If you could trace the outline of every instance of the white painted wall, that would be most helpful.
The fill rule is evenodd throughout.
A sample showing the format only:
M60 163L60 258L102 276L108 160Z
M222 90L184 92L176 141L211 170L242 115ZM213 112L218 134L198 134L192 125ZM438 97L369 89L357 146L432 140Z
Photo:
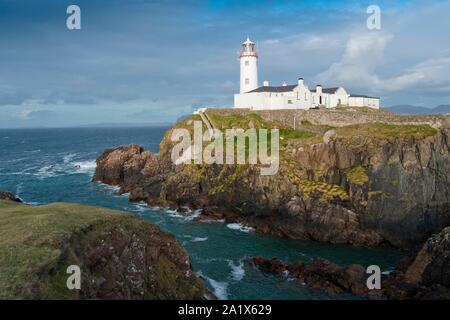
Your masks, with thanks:
M258 88L258 80L257 61L257 57L250 55L245 55L240 57L240 93L248 92Z
M351 97L343 87L339 87L335 93L331 94L322 92L321 86L316 87L316 91L312 93L304 83L303 78L299 78L297 86L292 91L281 93L262 92L248 93L251 91L258 88L258 70L257 65L258 59L258 55L255 49L255 44L248 38L242 45L242 50L240 53L240 93L234 95L234 108L240 108L263 109L308 109L319 106L324 106L327 108L334 108L340 105L347 106L379 108L380 102L378 98L358 97Z
M344 106L365 107L369 107L379 109L379 98L357 97L350 97L344 88L338 89L335 94L311 92L306 85L300 84L291 91L280 93L262 92L235 94L234 99L234 108L248 108L257 110L270 109L309 109L320 105L328 108L334 108L340 105ZM322 97L322 103L320 104L320 97Z
M368 107L372 108L379 109L380 105L380 101L378 98L362 97L352 97L350 96L348 100L348 106L361 107Z

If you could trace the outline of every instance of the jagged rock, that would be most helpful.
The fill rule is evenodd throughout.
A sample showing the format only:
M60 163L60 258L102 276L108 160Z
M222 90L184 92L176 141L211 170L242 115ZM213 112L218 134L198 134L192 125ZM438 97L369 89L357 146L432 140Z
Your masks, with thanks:
M9 193L11 192L0 191L0 200L8 200L16 202L22 202L22 200L14 195L15 194Z
M322 291L328 294L333 295L345 293L351 293L360 296L365 296L373 298L377 298L381 297L380 293L370 291L366 285L365 269L359 265L352 265L346 268L342 268L331 262L323 259L317 258L308 264L302 263L298 263L289 265L282 262L275 258L268 260L261 257L256 257L251 260L251 264L257 267L263 272L275 274L284 274L287 272L300 284L306 284L310 289Z
M450 227L446 228L438 234L430 237L419 252L414 260L405 273L405 279L408 283L425 285L438 284L448 287L450 287Z
M262 257L255 257L251 259L251 264L257 267L263 272L275 274L285 274L286 272L300 283L305 284L311 289L320 290L331 295L346 293L376 299L386 298L399 300L414 299L441 299L450 300L450 226L428 239L419 252L411 258L406 259L397 266L396 271L382 278L380 290L369 290L366 285L367 277L366 270L363 266L354 264L347 267L341 267L329 261L317 258L308 264L302 263L287 264L275 258L269 260Z
M110 184L120 185L122 192L131 192L130 200L174 207L186 206L204 209L204 213L217 212L215 208L220 207L224 213L209 215L218 219L228 218L233 212L233 219L243 220L260 232L296 239L306 239L336 243L372 246L388 243L400 247L410 247L422 243L429 236L450 224L450 184L447 178L450 172L450 148L448 123L437 129L421 126L415 131L408 126L398 137L389 125L378 124L368 129L363 126L337 128L325 133L326 143L321 139L308 143L292 140L287 141L282 150L280 168L277 174L270 176L261 176L259 168L253 165L174 165L170 157L173 144L170 138L173 128L167 132L160 146L160 154L154 155L135 145L106 150L97 161L97 168L94 179ZM315 134L322 129L314 126ZM260 124L251 118L256 128ZM183 121L180 126L188 125Z
M7 274L14 275L14 279L8 276L0 277L0 299L131 299L135 300L148 299L203 299L212 297L203 281L193 271L190 258L173 235L163 232L155 225L123 212L97 207L61 203L42 206L31 206L10 202L0 202L0 224L9 226L0 234L0 270L7 270ZM79 266L81 273L81 290L69 290L65 284L69 276L66 271L70 265Z
M323 137L323 142L327 144L333 140L335 140L337 138L337 134L335 130L333 129L326 132Z

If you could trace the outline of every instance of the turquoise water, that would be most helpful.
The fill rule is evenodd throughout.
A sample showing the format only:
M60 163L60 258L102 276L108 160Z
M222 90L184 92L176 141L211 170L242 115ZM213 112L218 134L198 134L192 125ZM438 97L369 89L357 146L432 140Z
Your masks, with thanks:
M373 249L282 239L256 234L237 225L228 225L216 222L204 223L196 223L185 217L181 217L166 209L148 207L142 203L129 203L126 195L118 196L114 187L90 182L95 168L95 159L107 148L132 143L139 144L156 153L166 128L99 128L0 130L0 190L7 190L17 194L28 203L36 205L59 201L98 205L131 212L145 219L157 223L161 228L174 234L190 254L195 271L206 279L208 284L218 297L224 299L326 299L330 297L310 291L284 277L263 274L246 263L247 259L259 255L269 258L275 257L288 262L309 261L318 256L335 262L342 265L357 263L364 265L376 264L386 271L391 270L401 257L402 253L393 249L383 248Z

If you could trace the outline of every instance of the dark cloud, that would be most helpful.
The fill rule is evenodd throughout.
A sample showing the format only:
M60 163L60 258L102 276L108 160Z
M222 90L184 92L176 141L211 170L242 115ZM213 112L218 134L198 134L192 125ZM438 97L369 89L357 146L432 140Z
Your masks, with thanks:
M333 65L338 65L327 74L340 74L339 65L346 69L351 62L345 59L346 48L355 30L364 31L366 15L365 9L371 1L302 1L118 1L97 1L79 0L82 16L82 31L68 31L65 26L67 1L14 1L0 0L0 106L7 108L12 117L18 117L23 110L50 110L61 115L60 123L120 121L123 117L139 120L140 115L147 115L147 110L153 110L157 119L170 120L205 105L230 106L233 102L233 93L238 91L239 68L235 57L240 43L248 34L257 41L260 51L260 79L268 79L273 83L293 81L301 74L311 86L316 76L325 72ZM427 69L426 61L438 61L435 56L450 48L448 41L444 41L449 25L445 16L450 10L438 1L421 2L409 1L395 4L391 1L378 1L382 7L384 33L393 35L393 41L387 44L368 75L376 74L379 79L399 79L410 71L427 72L428 83L439 84L443 91L439 91L440 100L445 99L446 84L433 79L432 65ZM395 99L416 99L418 90L404 86L401 92L386 94L386 99L394 104L413 102ZM421 86L420 100L427 96L430 104L439 98L430 94L434 88L425 89ZM374 88L368 80L358 91L370 91ZM352 89L354 77L347 75L348 83L339 83ZM427 23L422 28L418 22L422 19ZM40 117L39 121L46 122L46 117Z

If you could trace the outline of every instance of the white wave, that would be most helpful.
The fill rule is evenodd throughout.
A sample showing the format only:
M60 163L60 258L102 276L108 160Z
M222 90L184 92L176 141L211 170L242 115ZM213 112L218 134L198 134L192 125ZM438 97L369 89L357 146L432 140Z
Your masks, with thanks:
M112 185L107 184L100 182L97 181L96 183L101 187L113 193L117 193L120 189L120 186Z
M208 237L194 237L189 241L194 242L202 242L208 240Z
M16 191L15 193L19 198L20 196L20 195L23 191L23 183L19 183L16 187Z
M37 178L42 179L51 178L59 176L69 175L73 174L86 173L91 174L95 171L96 165L96 160L80 161L75 162L71 161L78 155L74 154L67 154L63 156L63 162L55 163L51 164L47 164L41 167L37 167L39 169L33 173ZM37 169L34 166L33 168L29 168L23 171L21 174L25 174L32 169Z
M54 171L54 166L52 165L47 165L40 168L35 175L40 179L42 179L54 177L56 176L56 173Z
M231 260L229 260L228 263L231 269L231 275L234 281L241 281L245 275L244 265L242 261L239 261L237 265Z
M195 210L193 211L189 209L187 212L182 214L180 213L176 210L174 210L166 208L164 212L168 213L170 217L177 218L181 219L185 221L191 221L197 217L202 213L202 209Z
M199 270L198 275L199 275L205 279L206 279L213 289L214 295L220 300L227 300L228 298L228 292L227 294L228 287L228 283L226 282L220 282L208 277L204 275Z
M96 167L96 161L94 160L88 160L90 161L73 162L72 164L75 169L77 172L86 173L92 173L95 171Z
M132 211L139 212L144 212L149 210L148 204L142 201L140 202L134 203L134 205Z
M227 226L229 229L236 230L247 233L255 231L254 230L254 228L247 226L244 225L239 223L229 223L231 224L227 224Z
M72 161L77 155L78 154L70 153L63 156L63 163L66 164Z
M44 203L38 202L25 202L25 201L22 203L26 203L24 204L35 206L44 205Z
M33 175L33 173L29 172L35 170L39 168L39 169L42 167L38 166L35 166L31 167L24 169L20 171L12 172L5 172L0 174L5 176L10 175ZM4 167L3 169L5 169Z
M24 151L24 153L38 153L42 150L39 149L34 150Z
M188 216L189 220L193 220L195 218L199 217L201 215L202 211L202 209L197 209L199 210L195 210Z

